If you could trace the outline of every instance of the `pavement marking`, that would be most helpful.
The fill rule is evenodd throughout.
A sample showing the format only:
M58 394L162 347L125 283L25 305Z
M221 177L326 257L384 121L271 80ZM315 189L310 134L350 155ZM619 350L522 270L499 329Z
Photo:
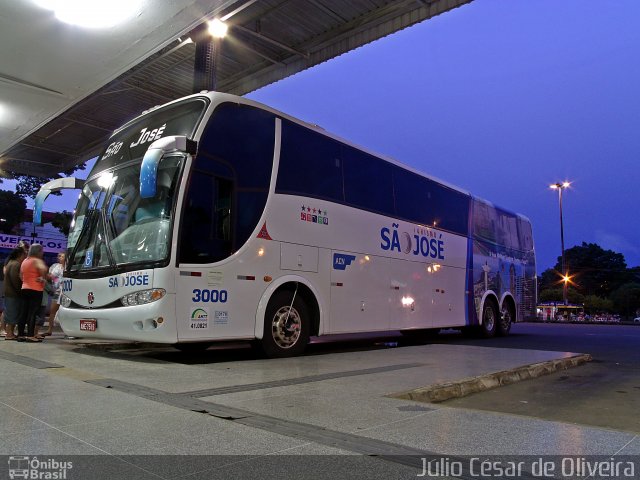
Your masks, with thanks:
M417 449L402 445L329 429L315 425L292 421L204 401L183 393L173 394L113 379L105 379L87 382L96 385L100 385L143 397L157 402L231 421L238 424L297 439L343 450L414 468L421 473L428 461L439 461L444 457L436 452ZM447 454L447 461L459 461L462 470L456 478L468 480L475 479L479 476L470 470L469 462L465 458ZM530 480L537 478L524 470L519 478Z
M126 393L186 410L209 415L268 432L316 443L365 455L378 457L385 460L421 469L423 464L423 458L437 455L436 453L412 448L397 444L336 431L310 424L291 421L265 415L257 414L253 412L201 400L184 393L169 393L154 389L113 379L87 380L88 383L114 389Z
M236 385L191 391L183 392L181 394L199 398L241 392L272 388L286 386L290 386L348 377L388 372L425 366L425 364L417 363L409 363L365 369L328 373L295 378L278 380L248 384Z
M506 385L538 377L581 365L592 360L591 354L577 354L569 357L531 364L511 369L463 379L457 381L431 385L404 392L388 395L388 397L422 402L437 403L454 398L458 398Z
M38 369L61 368L64 366L57 364L48 362L21 355L14 354L4 351L0 351L0 358L16 363Z

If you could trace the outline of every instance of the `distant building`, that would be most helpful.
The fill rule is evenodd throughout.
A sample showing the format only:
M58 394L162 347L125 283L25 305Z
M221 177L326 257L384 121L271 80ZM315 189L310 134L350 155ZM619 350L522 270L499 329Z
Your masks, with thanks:
M22 240L32 243L39 243L43 245L45 263L49 266L57 261L57 254L66 251L67 241L67 237L50 223L56 214L52 212L43 212L42 219L43 225L34 228L33 221L33 213L31 209L26 209L24 221L14 228L12 234L6 234L0 233L0 258L4 265L4 261L9 254L18 244ZM4 275L0 276L0 310L4 310L4 291L3 287Z
M50 223L56 214L52 212L43 212L43 225L34 228L32 219L33 215L32 209L26 209L24 221L14 228L11 234L4 234L0 233L0 257L4 260L13 248L15 248L20 240L24 240L30 243L39 243L43 245L45 256L45 261L48 265L55 262L57 254L66 251L67 237Z

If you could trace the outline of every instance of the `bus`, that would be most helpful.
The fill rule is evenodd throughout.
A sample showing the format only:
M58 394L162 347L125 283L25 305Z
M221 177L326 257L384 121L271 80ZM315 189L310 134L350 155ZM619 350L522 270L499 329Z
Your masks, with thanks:
M217 92L202 92L148 110L113 133L85 182L67 177L44 184L36 199L36 217L48 193L64 188L81 189L69 236L59 318L63 331L70 336L173 344L180 348L203 348L216 341L249 340L261 346L268 357L281 357L302 354L311 337L343 333L400 331L404 333L450 328L473 329L486 337L508 334L513 322L535 316L536 294L535 256L531 224L527 218L498 207L468 192L336 137L322 129L245 98Z

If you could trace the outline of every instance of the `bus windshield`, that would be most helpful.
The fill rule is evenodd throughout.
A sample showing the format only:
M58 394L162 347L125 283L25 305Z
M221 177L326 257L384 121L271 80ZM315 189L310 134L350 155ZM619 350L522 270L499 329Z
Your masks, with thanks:
M156 195L151 198L140 198L140 171L142 158L150 145L156 140L170 136L184 136L191 138L200 122L209 103L205 97L196 97L171 104L151 111L131 121L112 135L107 146L99 157L82 190L69 235L67 267L69 272L75 274L84 272L96 274L111 270L130 270L136 268L148 268L169 260L170 238L175 206L174 197L186 157L183 153L167 155L161 159L158 167Z
M120 268L133 264L154 264L168 260L170 248L170 236L175 206L174 198L185 156L181 154L165 156L161 161L158 170L156 194L153 198L141 198L139 190L140 161L102 172L87 182L82 191L68 240L68 270L72 272Z

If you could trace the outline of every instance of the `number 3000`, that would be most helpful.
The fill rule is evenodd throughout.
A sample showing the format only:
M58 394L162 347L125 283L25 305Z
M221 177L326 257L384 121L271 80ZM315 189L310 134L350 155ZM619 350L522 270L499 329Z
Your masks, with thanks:
M214 290L216 289L208 290L194 289L193 292L192 302L198 302L225 303L227 302L228 294L226 290Z

